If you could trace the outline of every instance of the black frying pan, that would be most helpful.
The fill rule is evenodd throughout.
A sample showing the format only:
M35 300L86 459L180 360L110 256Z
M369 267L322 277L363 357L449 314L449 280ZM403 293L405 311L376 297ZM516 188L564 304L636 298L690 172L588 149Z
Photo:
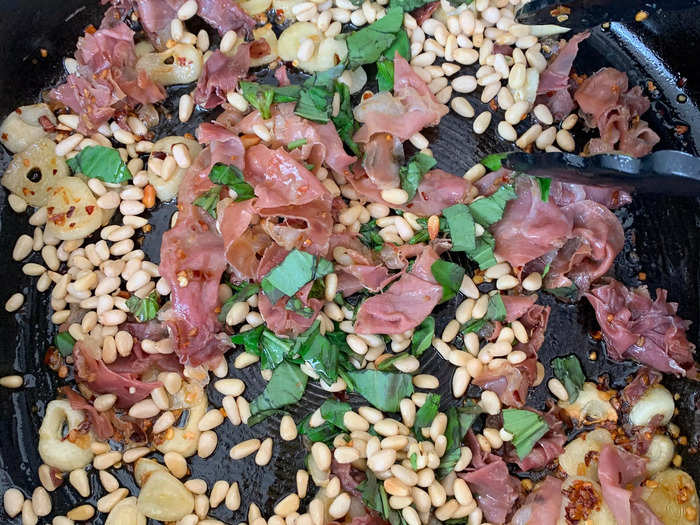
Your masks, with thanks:
M36 292L33 279L21 274L21 265L10 260L15 238L30 230L25 217L17 218L7 204L5 191L0 192L0 257L4 270L0 304L18 289L28 295L24 307L14 315L0 310L1 335L0 374L24 373L26 386L17 392L0 389L0 493L16 485L28 495L40 483L36 473L41 461L36 450L37 434L45 406L56 394L56 388L63 383L41 363L53 330L47 299ZM700 71L697 66L700 49L700 9L656 15L642 24L593 29L593 36L584 43L575 69L586 74L608 64L629 73L631 85L653 82L652 109L645 117L663 139L657 149L681 149L697 155L700 142ZM700 319L700 204L697 199L638 196L630 206L618 212L626 231L626 245L616 262L614 274L628 285L639 285L638 272L645 271L650 288L667 287L671 299L680 303L679 315L694 322L688 337L697 344ZM16 107L37 101L40 91L55 83L63 74L61 58L73 53L76 40L86 25L100 23L102 9L96 0L65 0L61 2L0 0L0 63L1 69L0 112L1 117ZM298 442L287 444L275 438L275 458L266 468L255 467L252 457L235 463L227 457L233 443L255 436L278 435L279 419L271 418L252 429L224 424L218 430L220 444L215 455L206 460L195 458L190 462L195 476L206 478L210 486L217 478L240 482L244 505L234 514L221 506L210 514L228 523L245 522L248 503L255 502L262 506L263 514L269 516L276 500L294 490L294 472L303 465L303 453ZM589 304L564 305L545 295L540 301L553 306L546 339L539 356L546 365L555 356L577 352L590 380L606 373L612 384L619 387L636 366L630 363L612 364L602 359L593 362L586 358L592 350L603 356L603 347L589 335L598 328ZM428 133L439 167L460 174L486 154L507 149L493 131L478 137L465 132L466 122L452 113L443 119L439 132ZM670 379L666 383L679 394L677 422L696 448L700 434L700 389L690 381ZM158 261L159 239L173 210L167 205L153 212L154 231L143 244L152 260ZM62 514L83 500L66 484L52 495L55 511ZM312 411L327 395L310 385L303 405L293 412L296 420ZM441 359L429 352L424 359L424 368L440 377L444 385L450 385L450 367L441 366ZM247 399L260 392L264 384L255 366L240 374L248 383ZM700 456L684 453L684 465L700 486ZM438 330L442 330L457 305L452 302L438 312ZM542 407L548 394L544 385L532 391L530 404ZM126 488L134 489L133 478L123 470L114 472ZM104 495L96 475L90 471L93 494ZM209 388L210 399L220 407L220 395ZM0 168L4 169L10 156L0 152ZM92 523L103 524L105 516L97 514ZM690 126L686 132L678 134L676 126ZM0 523L10 522L0 509ZM447 386L444 398L453 402ZM48 50L47 58L42 58L40 48ZM472 99L477 108L483 105Z

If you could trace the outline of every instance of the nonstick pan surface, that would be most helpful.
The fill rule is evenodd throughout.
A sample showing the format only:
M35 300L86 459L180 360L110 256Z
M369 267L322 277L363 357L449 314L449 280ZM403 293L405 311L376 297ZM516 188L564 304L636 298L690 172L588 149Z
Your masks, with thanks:
M25 305L15 314L0 311L0 375L19 373L25 376L25 387L16 391L0 390L0 493L15 485L29 495L39 483L37 469L41 463L37 450L38 430L46 404L56 396L56 388L64 383L41 362L54 331L46 295L37 293L32 278L21 274L21 265L10 258L14 242L21 233L32 233L25 214L19 217L8 207L4 190L0 194L0 259L3 269L0 305L16 290L26 294ZM678 148L697 155L700 142L700 70L697 66L700 53L700 7L688 11L656 14L643 23L593 28L592 37L584 43L574 68L580 73L590 73L607 64L629 73L631 85L641 84L652 101L652 109L645 117L663 139L657 148ZM646 272L649 289L668 288L670 299L679 303L679 315L693 321L688 338L697 344L700 321L700 200L690 197L678 198L635 196L633 203L618 212L626 231L626 244L612 272L627 285L640 285L639 272ZM99 24L103 9L96 0L65 0L61 2L0 0L0 67L0 117L19 106L37 101L41 91L56 83L63 76L62 58L73 54L76 40L88 24ZM227 523L245 523L248 504L256 502L267 516L278 499L293 490L295 470L303 467L304 453L299 441L287 443L275 438L274 458L267 467L256 467L252 457L235 462L227 457L230 446L246 438L278 435L279 418L271 418L255 427L223 425L217 429L220 444L215 455L205 460L195 457L190 462L194 477L205 478L210 486L218 479L240 482L243 504L235 514L220 506L209 514ZM555 356L577 353L590 380L606 374L611 384L620 387L637 366L631 363L613 364L602 358L605 349L590 334L599 328L587 302L567 306L544 294L539 301L553 306L545 342L538 355L545 365ZM478 137L471 133L471 124L451 112L437 129L428 132L439 168L459 174L487 154L508 149L496 136L493 123L489 132ZM691 381L668 378L665 383L678 395L679 416L676 420L694 448L700 437L700 388ZM142 246L152 260L158 262L160 241L175 207L164 204L152 213L153 232L145 238ZM442 379L446 403L454 402L449 391L451 368L430 350L424 357L424 368ZM67 483L52 494L55 513L62 514L83 501ZM327 394L310 385L302 403L292 410L296 420L314 410ZM246 397L251 400L265 384L255 366L242 371L229 368L247 383ZM684 466L700 486L700 455L684 453ZM199 115L186 125L171 123L162 134L190 132L208 115ZM438 331L452 318L456 305L454 300L436 311ZM529 404L542 407L548 394L545 386L532 390ZM113 471L123 485L137 494L131 475L122 469ZM96 474L91 470L92 503L104 493ZM209 388L210 400L220 407L220 394ZM0 168L4 169L11 156L1 151ZM92 522L101 525L106 516L98 513ZM0 523L11 522L0 509ZM598 352L598 360L588 359L589 352Z

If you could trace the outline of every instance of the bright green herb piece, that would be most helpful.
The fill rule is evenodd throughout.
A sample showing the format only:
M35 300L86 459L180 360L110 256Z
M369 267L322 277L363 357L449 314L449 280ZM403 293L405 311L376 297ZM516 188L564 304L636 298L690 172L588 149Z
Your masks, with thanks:
M515 446L517 455L521 460L529 454L537 441L549 431L549 427L545 421L537 414L528 410L510 409L511 408L502 410L503 422L503 426L507 432L513 435L512 444Z
M135 295L130 296L126 301L126 305L139 322L143 322L151 320L155 318L159 309L158 299L159 297L155 291L143 299Z
M96 178L104 182L118 184L125 182L132 179L132 175L116 149L100 146L87 146L74 157L68 160L67 162L74 173L82 173L90 178Z

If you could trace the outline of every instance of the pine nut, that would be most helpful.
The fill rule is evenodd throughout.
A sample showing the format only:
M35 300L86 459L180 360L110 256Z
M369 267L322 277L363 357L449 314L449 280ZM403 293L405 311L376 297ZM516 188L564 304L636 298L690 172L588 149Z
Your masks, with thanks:
M381 191L381 198L390 204L399 205L406 203L408 200L408 195L406 191L400 188L392 188L390 189L386 189Z
M24 213L28 206L26 201L19 196L14 194L8 194L8 202L10 206L15 213Z
M106 471L102 470L103 471L99 471L99 478L102 485L104 489L108 492L113 492L119 488L119 481L111 474Z
M499 399L496 393L490 390L486 390L482 392L481 397L479 404L486 413L490 415L496 415L500 412L501 404Z
M519 101L514 103L511 107L506 110L505 115L505 120L512 125L517 125L524 117L529 109L529 103L526 101Z
M64 139L56 145L55 150L56 156L65 156L76 148L81 141L83 140L84 136L78 133L76 133Z
M33 213L28 220L29 224L33 226L42 226L47 222L48 218L48 214L46 206L42 206Z
M462 478L458 478L454 480L453 489L455 497L459 504L465 506L470 505L474 500L473 496L466 482Z
M453 57L455 62L464 65L471 65L475 63L479 60L479 53L474 49L460 47L454 51Z
M515 129L514 129L512 125L505 121L501 121L498 125L497 129L499 136L508 141L513 142L517 139L517 133Z
M27 257L31 253L33 245L33 238L28 235L24 234L19 236L16 242L13 250L12 257L15 261L19 261Z
M373 472L383 472L390 468L392 464L394 464L396 457L396 451L392 449L385 449L377 452L368 458L367 465ZM369 442L368 447L369 449Z
M566 390L564 386L558 378L552 378L548 381L547 385L550 391L558 398L563 401L568 401L569 397L568 391Z
M357 431L355 430L365 431L369 430L369 422L360 415L352 411L347 411L343 417L343 422L349 431Z
M199 457L203 458L207 458L214 452L216 448L218 443L218 439L217 434L213 431L209 430L201 433L198 440L197 453Z
M194 107L194 103L191 95L185 94L180 97L178 111L178 115L181 122L187 122L190 118L192 114Z
M260 448L261 444L260 439L250 439L237 444L233 447L230 452L230 457L233 459L241 459L250 455L256 452Z
M576 124L578 121L578 116L574 113L573 113L569 115L562 121L561 126L561 128L565 130L569 130L573 128Z
M331 464L331 453L328 447L325 443L319 442L315 442L312 446L311 450L312 456L318 467L321 471L329 471Z
M454 398L460 398L465 394L469 384L470 378L469 372L466 367L458 367L455 371L453 376L452 383L452 390Z
M328 511L331 517L335 519L339 519L346 515L350 509L351 499L348 493L343 492L335 498L329 507Z
M519 285L519 281L515 276L509 275L505 275L497 278L496 285L498 290L509 290L514 288Z
M33 508L31 499L28 499L23 501L21 512L21 519L22 525L36 525L38 521L38 518Z
M166 466L171 473L177 478L181 478L186 475L188 470L187 463L184 457L180 454L176 452L171 451L165 453L163 458Z
M222 413L217 409L212 409L207 412L201 419L198 424L198 430L201 431L211 430L215 428L220 425L223 421L224 417Z
M274 510L275 514L284 518L297 511L299 507L300 503L300 497L296 494L289 494L275 505Z
M407 426L412 427L415 421L416 408L414 403L409 399L402 399L400 402L400 410L403 422Z
M122 459L123 463L132 463L145 456L149 454L152 451L147 447L134 447L136 448L131 448L124 451Z
M525 290L532 291L536 291L540 289L542 285L542 276L538 272L534 272L530 274L522 281L522 285Z
M241 397L236 398L237 405L240 416L243 423L247 423L248 419L251 414L250 407L248 402L243 396L239 396Z
M21 512L25 499L21 491L15 488L9 488L3 495L3 502L5 511L11 519L13 518Z
M435 376L427 374L420 374L413 377L413 383L417 388L426 389L437 389L439 386L439 380Z
M473 127L474 133L479 134L483 134L487 129L491 121L491 112L487 111L482 111L475 119L473 123Z
M188 0L177 10L177 16L179 20L184 21L188 20L196 14L198 9L198 5L196 0Z
M14 312L21 308L24 303L24 295L20 293L15 293L8 299L5 305L6 312Z
M160 410L153 400L148 398L134 404L129 410L129 416L139 419L145 419L153 417L157 415L160 411Z
M565 129L560 129L556 135L556 141L558 146L563 150L567 152L573 152L575 148L575 142L573 137L569 131Z
M270 461L272 456L273 446L273 442L271 438L266 438L262 443L255 457L255 463L260 466L266 466Z
M238 489L238 482L234 481L229 488L226 494L226 499L224 500L224 504L228 510L238 510L241 505L241 495Z

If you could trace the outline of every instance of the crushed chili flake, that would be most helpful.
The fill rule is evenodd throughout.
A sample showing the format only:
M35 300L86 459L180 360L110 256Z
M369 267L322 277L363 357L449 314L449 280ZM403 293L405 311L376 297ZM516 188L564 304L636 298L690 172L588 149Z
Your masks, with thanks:
M85 32L89 34L94 34L97 30L94 25L90 24L85 28Z
M680 135L684 134L688 132L689 128L687 125L676 125L674 129L675 129L675 133L678 135Z
M601 499L593 487L592 482L580 480L575 480L570 486L562 491L567 496L569 501L565 508L565 517L569 523L576 523L588 519L592 511L600 509Z
M571 14L571 9L566 6L560 5L550 11L550 16L555 17L562 15L567 15Z

